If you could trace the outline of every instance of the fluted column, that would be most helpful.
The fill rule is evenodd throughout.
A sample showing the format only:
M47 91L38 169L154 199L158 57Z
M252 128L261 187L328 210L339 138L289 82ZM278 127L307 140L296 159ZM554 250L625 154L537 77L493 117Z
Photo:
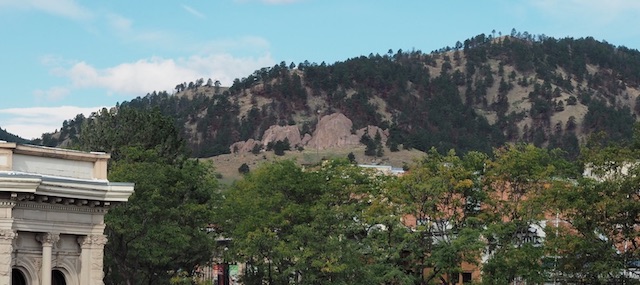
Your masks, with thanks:
M15 231L8 229L2 229L0 232L0 284L11 284L11 274L12 270L11 263L13 248L13 240L17 237L17 233Z
M103 255L104 247L107 241L106 235L90 235L77 238L81 248L81 261L80 284L88 284L103 285L103 279L104 275L103 268Z
M58 242L59 238L59 234L55 233L44 233L37 235L37 239L42 245L42 256L41 279L41 285L48 285L52 283L51 279L52 273L52 249L54 244Z

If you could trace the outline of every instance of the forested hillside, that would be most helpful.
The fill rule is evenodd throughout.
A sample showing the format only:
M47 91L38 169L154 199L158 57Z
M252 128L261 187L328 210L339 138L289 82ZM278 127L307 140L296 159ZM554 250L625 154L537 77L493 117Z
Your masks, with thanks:
M622 141L630 139L633 125L640 110L640 52L589 38L554 38L513 31L507 36L482 34L433 52L390 50L385 54L369 54L330 64L305 62L280 64L263 68L241 79L236 79L231 87L224 88L210 80L199 79L194 82L177 84L174 94L154 92L120 104L111 112L116 113L119 108L157 109L175 119L194 157L206 157L229 153L231 143L260 138L271 125L296 125L302 135L312 133L320 117L337 112L345 114L353 123L353 130L373 125L389 131L386 145L391 152L401 148L413 148L425 151L433 147L443 151L455 149L463 153L472 150L488 152L506 142L529 142L539 146L564 148L572 158L577 154L579 145L586 135L596 132L605 132L609 140ZM63 123L60 133L45 134L37 143L51 146L72 143L80 136L85 118L80 115Z
M27 140L10 133L5 130L1 128L0 129L0 140L10 142L25 143L29 141Z

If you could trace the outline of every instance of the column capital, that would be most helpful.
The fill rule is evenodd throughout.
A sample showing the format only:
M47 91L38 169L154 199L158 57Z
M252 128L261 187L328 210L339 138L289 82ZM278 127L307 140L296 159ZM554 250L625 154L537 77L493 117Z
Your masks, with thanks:
M104 246L107 242L107 240L108 240L106 235L102 235L98 234L97 235L93 235L81 236L77 238L77 241L80 246L83 247L94 245L100 246Z
M37 240L44 246L52 246L59 241L59 233L41 233L37 235L36 236L36 240Z
M18 232L10 229L0 229L0 240L12 240L16 238L18 234L16 233Z

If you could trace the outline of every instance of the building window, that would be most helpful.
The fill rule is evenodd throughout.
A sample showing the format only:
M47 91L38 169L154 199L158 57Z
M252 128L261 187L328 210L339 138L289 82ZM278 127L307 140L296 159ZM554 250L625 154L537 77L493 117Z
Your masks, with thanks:
M462 279L463 283L471 283L472 281L472 273L470 272L463 272L462 275Z

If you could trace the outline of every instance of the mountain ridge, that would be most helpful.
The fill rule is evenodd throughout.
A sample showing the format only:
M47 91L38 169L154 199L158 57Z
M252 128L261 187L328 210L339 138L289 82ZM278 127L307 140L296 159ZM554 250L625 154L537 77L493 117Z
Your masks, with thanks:
M638 51L597 41L592 38L553 38L512 32L512 35L496 38L482 34L428 54L413 50L357 57L331 64L302 62L297 64L282 62L272 67L265 67L244 78L238 79L228 88L206 84L201 78L194 83L176 85L176 93L154 92L120 104L116 107L156 108L175 119L195 156L208 157L231 152L233 143L250 140L262 141L264 132L273 126L295 126L302 136L312 134L321 117L340 112L353 122L354 131L371 125L388 131L387 148L392 152L400 147L425 151L432 147L442 150L455 149L461 152L472 150L488 151L506 142L529 142L539 146L560 147L575 155L579 145L591 133L605 131L612 140L628 140L639 110L640 55ZM59 134L44 134L40 143L57 145L77 138L81 130L76 120L70 120Z

